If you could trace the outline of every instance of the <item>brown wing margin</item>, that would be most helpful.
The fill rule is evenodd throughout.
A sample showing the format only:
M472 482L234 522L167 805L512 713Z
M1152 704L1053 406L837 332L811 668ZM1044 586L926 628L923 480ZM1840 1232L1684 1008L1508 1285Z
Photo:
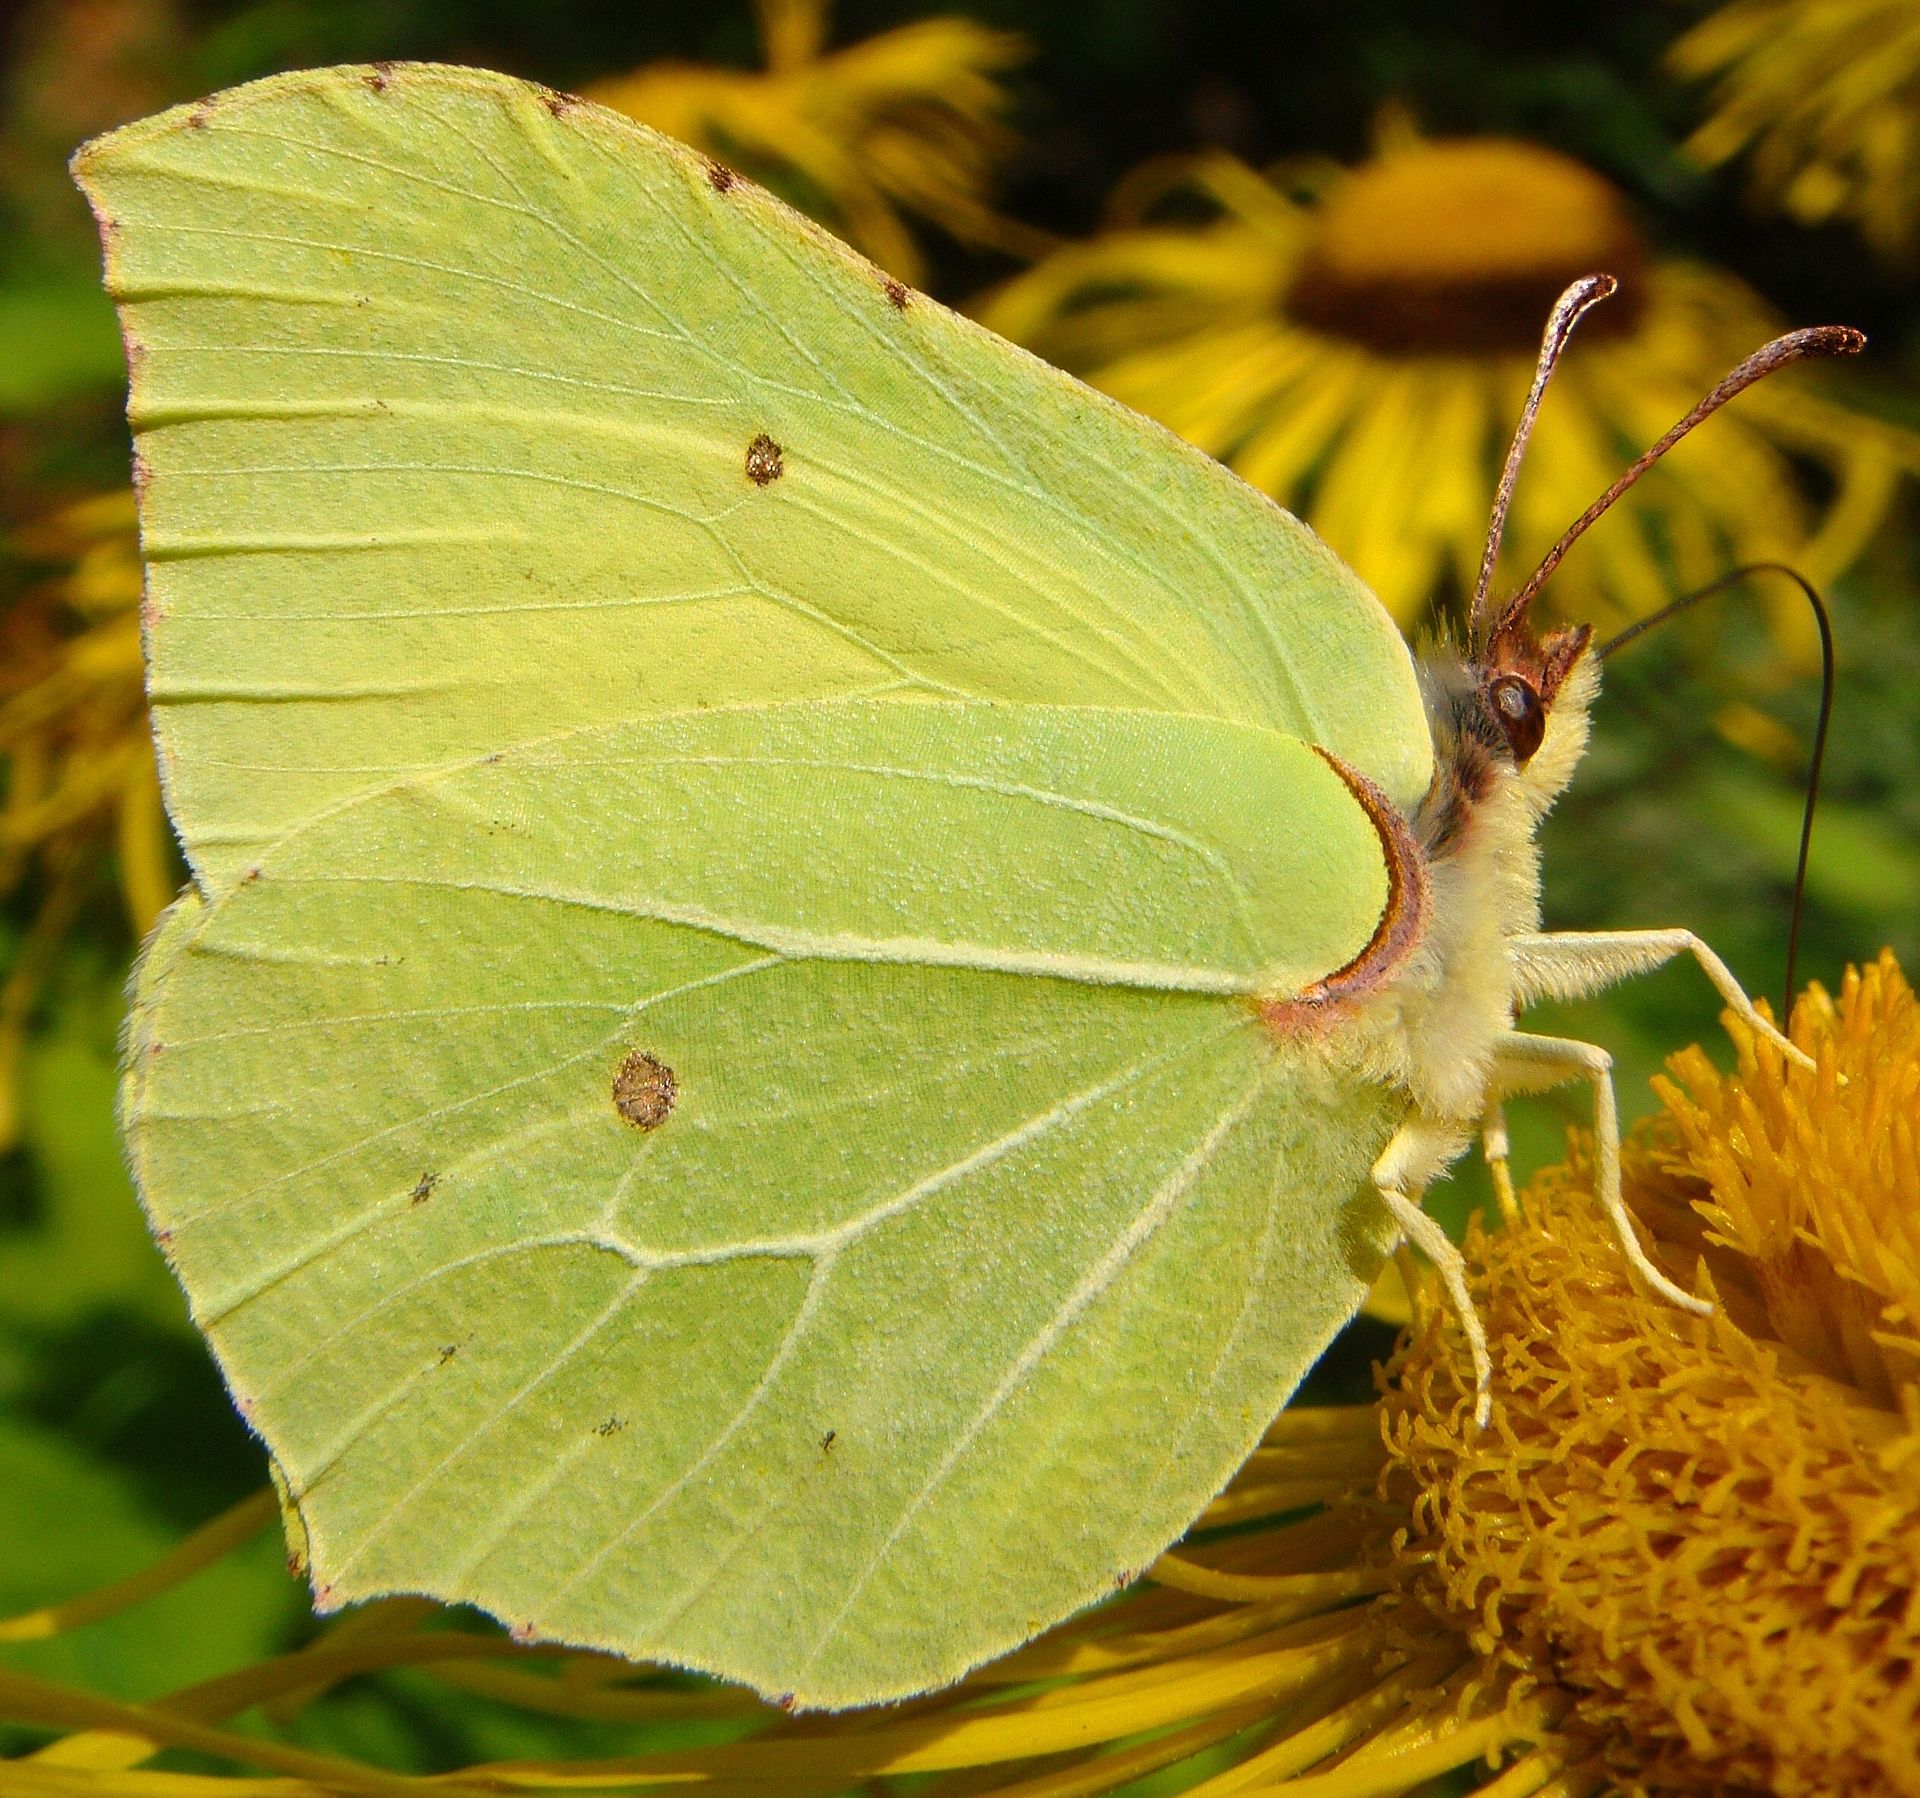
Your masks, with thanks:
M1278 1035L1293 1035L1325 1022L1330 1013L1373 992L1403 966L1426 933L1432 904L1426 857L1403 815L1375 783L1318 744L1310 745L1344 782L1378 834L1388 875L1388 893L1382 915L1368 943L1351 961L1292 997L1261 1002L1260 1017Z

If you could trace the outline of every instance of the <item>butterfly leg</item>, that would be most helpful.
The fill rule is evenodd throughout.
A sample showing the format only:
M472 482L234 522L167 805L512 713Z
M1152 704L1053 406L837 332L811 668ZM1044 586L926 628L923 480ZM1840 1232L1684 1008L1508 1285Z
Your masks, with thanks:
M1504 1221L1510 1224L1518 1219L1519 1211L1509 1164L1511 1148L1504 1108L1497 1096L1489 1100L1482 1121L1482 1154L1488 1168L1496 1199Z
M1794 1064L1812 1068L1812 1060L1756 1009L1725 962L1703 941L1688 929L1675 928L1626 931L1527 933L1508 938L1515 998L1522 1006L1541 998L1573 999L1585 997L1636 974L1647 972L1684 953L1691 954L1730 1010L1759 1035L1769 1040Z
M1463 1145L1458 1127L1417 1118L1401 1125L1376 1161L1371 1173L1372 1182L1405 1238L1425 1254L1440 1276L1468 1344L1476 1380L1475 1424L1483 1428L1490 1417L1491 1362L1486 1334L1467 1287L1465 1262L1460 1252L1437 1223L1420 1208L1418 1196L1428 1182L1453 1159Z
M1498 1047L1492 1078L1494 1092L1509 1094L1541 1090L1573 1080L1586 1079L1592 1083L1595 1097L1596 1183L1599 1202L1612 1224L1630 1264L1649 1288L1679 1307L1698 1315L1711 1315L1714 1306L1679 1287L1653 1264L1641 1245L1622 1195L1618 1114L1612 1078L1612 1058L1604 1049L1578 1041L1513 1031Z

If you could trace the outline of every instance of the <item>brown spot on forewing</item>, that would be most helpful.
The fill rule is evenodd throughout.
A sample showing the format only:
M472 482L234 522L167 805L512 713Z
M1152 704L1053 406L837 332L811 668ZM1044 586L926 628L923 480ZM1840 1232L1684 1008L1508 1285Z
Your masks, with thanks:
M745 459L745 473L757 486L766 487L784 473L783 453L780 445L763 431L754 437L747 447Z
M710 185L717 193L725 194L731 191L740 181L740 177L733 170L717 160L710 160L707 165L707 178Z
M674 1107L678 1094L677 1081L672 1068L642 1049L627 1054L614 1078L612 1092L615 1109L626 1122L643 1131L651 1131L664 1123Z
M911 291L903 282L889 275L883 279L883 289L889 304L897 310L905 311L911 302Z
M1405 817L1378 786L1320 745L1311 746L1341 778L1378 834L1387 870L1388 892L1382 916L1368 942L1352 960L1292 998L1262 1001L1261 1018L1276 1035L1287 1036L1318 1030L1332 1013L1378 989L1407 962L1427 930L1431 903L1427 860Z

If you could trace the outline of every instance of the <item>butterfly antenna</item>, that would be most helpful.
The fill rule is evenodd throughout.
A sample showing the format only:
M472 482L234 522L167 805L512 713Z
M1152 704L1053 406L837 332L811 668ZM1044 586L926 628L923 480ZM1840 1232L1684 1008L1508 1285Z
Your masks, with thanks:
M1495 627L1496 632L1527 612L1532 600L1577 540L1660 459L1698 425L1756 382L1784 367L1811 358L1856 354L1867 342L1863 333L1847 326L1820 326L1794 331L1778 337L1744 360L1657 442L1643 453L1565 532L1525 584L1506 605Z
M1470 641L1483 643L1484 614L1519 469L1548 383L1575 324L1589 308L1617 292L1618 280L1609 274L1595 273L1577 280L1564 291L1553 308L1544 333L1532 385L1524 402L1497 486L1481 562L1469 612Z
M1724 589L1757 574L1770 573L1786 577L1798 586L1814 613L1821 642L1822 670L1821 695L1806 782L1806 791L1793 887L1787 945L1783 1006L1780 1015L1783 1026L1790 1019L1796 985L1798 948L1803 916L1812 829L1833 708L1835 689L1835 650L1828 609L1816 588L1800 571L1781 563L1761 562L1743 566L1679 598L1629 626L1600 646L1598 653L1603 660L1647 632Z

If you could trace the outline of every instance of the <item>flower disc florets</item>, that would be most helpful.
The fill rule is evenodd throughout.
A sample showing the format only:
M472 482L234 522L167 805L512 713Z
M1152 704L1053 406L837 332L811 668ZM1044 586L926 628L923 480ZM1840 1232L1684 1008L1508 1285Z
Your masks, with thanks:
M1482 1651L1576 1696L1560 1727L1589 1737L1627 1789L1664 1792L1890 1793L1920 1790L1920 1003L1889 958L1847 979L1837 1004L1816 986L1795 1010L1792 1035L1821 1065L1802 1076L1766 1046L1743 1040L1738 1075L1724 1077L1697 1048L1674 1058L1665 1116L1628 1157L1627 1197L1665 1270L1716 1299L1717 1314L1701 1320L1636 1291L1578 1164L1535 1182L1514 1223L1467 1244L1494 1356L1495 1413L1486 1432L1473 1430L1471 1377L1451 1318L1440 1311L1417 1323L1384 1402L1394 1485L1415 1493L1401 1564L1429 1557L1418 1583Z

